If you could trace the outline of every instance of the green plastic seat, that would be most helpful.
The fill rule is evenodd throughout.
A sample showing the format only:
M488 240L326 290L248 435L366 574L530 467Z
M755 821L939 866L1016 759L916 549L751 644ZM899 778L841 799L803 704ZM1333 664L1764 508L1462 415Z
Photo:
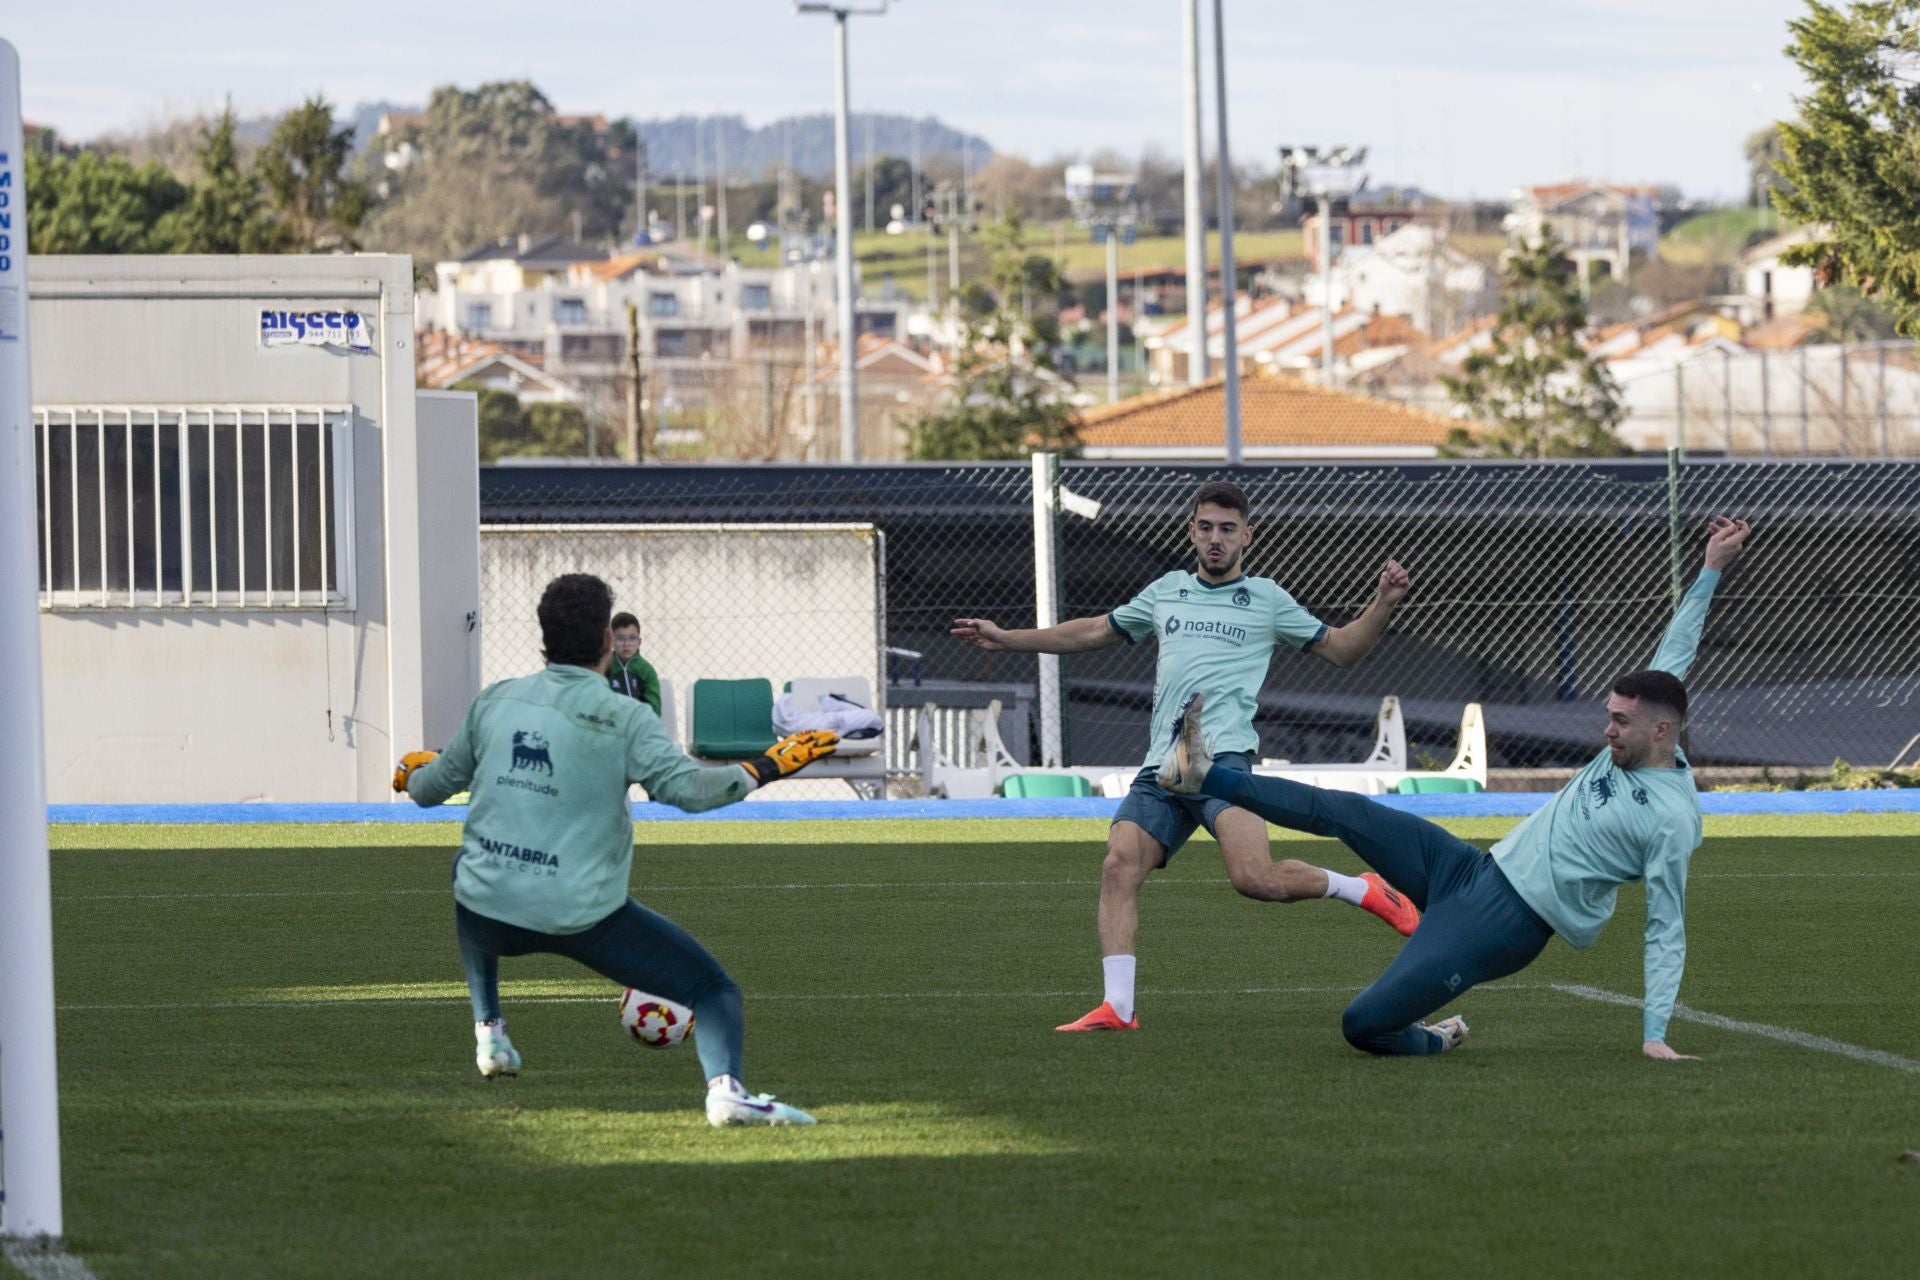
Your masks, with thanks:
M1416 777L1403 779L1396 785L1397 794L1449 794L1482 792L1485 788L1475 779L1463 777L1449 777L1427 778Z
M693 682L691 693L690 755L711 759L746 759L764 753L777 738L772 726L773 694L771 682L763 677L736 680L702 679Z
M1088 778L1075 774L1015 774L1005 779L1002 785L1002 794L1009 798L1062 798L1087 797L1093 794L1092 786Z

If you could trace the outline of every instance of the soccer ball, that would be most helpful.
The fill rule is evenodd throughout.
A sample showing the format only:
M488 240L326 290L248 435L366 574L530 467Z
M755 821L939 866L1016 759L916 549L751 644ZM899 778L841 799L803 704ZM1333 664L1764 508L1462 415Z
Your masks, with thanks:
M624 992L620 1008L621 1024L635 1041L653 1048L669 1048L682 1042L693 1027L694 1018L692 1009L666 998L628 988Z

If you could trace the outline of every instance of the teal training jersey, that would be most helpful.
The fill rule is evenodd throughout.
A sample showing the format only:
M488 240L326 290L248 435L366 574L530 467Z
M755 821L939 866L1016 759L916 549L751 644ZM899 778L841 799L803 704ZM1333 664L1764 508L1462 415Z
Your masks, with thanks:
M1201 725L1214 753L1257 751L1259 740L1251 722L1275 643L1283 640L1302 650L1312 647L1328 628L1271 580L1244 576L1225 583L1209 583L1191 571L1176 571L1159 578L1108 616L1110 624L1131 643L1155 636L1159 645L1146 766L1156 766L1170 743L1172 719L1194 691L1206 693Z
M1672 768L1620 769L1604 749L1549 802L1491 848L1497 864L1523 899L1571 946L1583 949L1596 941L1614 911L1619 885L1644 880L1646 888L1644 1039L1663 1040L1680 984L1685 957L1684 905L1688 864L1703 835L1694 777L1682 753ZM1683 678L1692 664L1719 572L1705 569L1683 598L1650 667Z
M659 720L645 704L612 692L604 675L586 667L555 664L538 673L490 685L473 703L459 731L439 758L410 776L408 794L422 806L435 806L465 788L472 797L454 877L455 898L474 913L544 933L578 933L612 914L626 901L634 846L628 783L639 782L652 798L694 812L741 800L753 787L740 766L701 767L672 744Z

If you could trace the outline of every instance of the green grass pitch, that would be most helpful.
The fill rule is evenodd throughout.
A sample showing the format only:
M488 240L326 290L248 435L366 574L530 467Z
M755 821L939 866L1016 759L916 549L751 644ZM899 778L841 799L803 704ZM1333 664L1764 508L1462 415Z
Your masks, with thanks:
M487 1084L475 1072L446 878L456 827L55 828L54 878L66 1215L70 1247L102 1280L235 1277L928 1276L1539 1276L1901 1274L1920 1254L1920 1167L1898 1159L1920 1143L1919 820L1892 817L1712 820L1690 884L1686 1006L1736 1023L1676 1020L1670 1040L1704 1062L1655 1064L1638 1056L1640 1012L1563 988L1639 995L1642 895L1629 887L1601 944L1584 954L1557 943L1525 974L1460 1001L1475 1030L1464 1051L1425 1060L1370 1060L1339 1039L1340 1008L1390 960L1399 939L1373 918L1339 904L1256 905L1231 892L1212 844L1196 841L1143 892L1141 1034L1064 1036L1050 1030L1099 1000L1094 911L1102 826L1093 822L654 824L638 830L635 895L688 927L726 963L747 993L749 1082L815 1112L815 1129L710 1130L693 1050L647 1051L620 1034L612 984L550 957L503 962L507 1016L526 1065L519 1080ZM1357 870L1353 856L1329 842L1289 841L1275 851ZM1479 821L1455 828L1484 843L1511 824Z

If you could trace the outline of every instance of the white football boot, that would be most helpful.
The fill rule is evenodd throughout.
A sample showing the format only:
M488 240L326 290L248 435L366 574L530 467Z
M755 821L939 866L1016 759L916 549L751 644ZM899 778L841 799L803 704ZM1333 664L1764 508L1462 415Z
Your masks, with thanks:
M521 1057L506 1034L504 1020L494 1023L476 1023L476 1064L481 1075L490 1080L500 1077L513 1077L518 1075L521 1065Z
M737 1081L722 1076L713 1082L707 1097L706 1107L708 1121L714 1128L732 1125L812 1125L816 1123L813 1117L795 1107L776 1101L772 1095L748 1093Z
M1171 729L1171 740L1157 775L1158 784L1172 792L1190 794L1198 792L1214 760L1200 730L1204 694L1197 691L1188 698L1173 722Z
M1469 1026L1461 1015L1455 1015L1436 1023L1422 1024L1424 1028L1440 1037L1442 1041L1442 1052L1458 1048L1465 1042L1469 1033Z

